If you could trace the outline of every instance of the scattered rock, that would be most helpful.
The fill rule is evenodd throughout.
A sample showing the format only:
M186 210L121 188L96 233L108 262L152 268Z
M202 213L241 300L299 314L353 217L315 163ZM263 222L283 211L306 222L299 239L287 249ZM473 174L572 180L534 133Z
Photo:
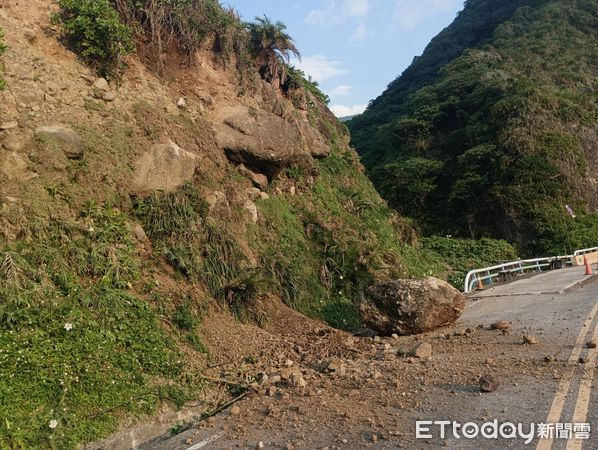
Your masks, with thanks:
M300 371L296 371L292 373L291 374L290 378L291 384L292 384L297 387L306 387L307 383L302 374Z
M431 356L432 354L432 346L428 343L424 342L417 345L416 346L410 353L411 356L419 358L427 358Z
M522 337L523 343L523 344L532 345L538 344L539 342L538 338L536 336L532 335L525 335Z
M246 213L246 215L250 221L250 222L255 224L258 222L259 218L258 210L256 205L250 200L246 200L243 205L243 208Z
M14 129L18 127L18 122L16 121L8 121L0 123L0 130L4 131Z
M494 375L490 374L485 374L487 375L482 376L479 381L480 387L481 392L485 392L488 393L493 392L497 390L499 386L499 381Z
M17 152L22 151L30 140L31 135L15 132L11 132L6 138L3 143L4 148L8 150Z
M239 406L235 405L231 408L230 413L230 414L234 416L238 416L241 412L241 410Z
M5 175L9 179L24 182L28 181L37 177L38 174L29 170L29 161L26 155L22 155L16 152L12 152L6 156L6 157L0 166L0 172Z
M59 124L54 124L56 125L43 126L36 129L35 132L36 138L44 137L53 139L62 143L61 149L68 159L78 159L83 156L84 148L81 137L73 130L67 126Z
M237 168L240 173L250 179L254 185L262 191L267 189L268 185L268 179L265 175L257 173L249 169L241 163Z
M149 240L143 228L140 224L135 224L132 229L133 233L139 242L145 243L149 241Z
M386 335L396 334L403 335L422 333L450 324L459 318L465 307L465 298L463 294L446 282L432 277L428 277L422 280L395 280L378 283L367 289L359 305L359 312L366 326Z
M594 340L592 340L586 343L587 347L591 349L596 349L598 345L598 343Z
M106 91L108 92L104 92L101 97L102 99L103 100L107 102L111 102L115 100L116 96L116 94L115 93L111 91Z
M35 30L33 29L27 29L23 31L23 35L25 38L30 44L34 42L37 38L37 34Z
M93 88L102 91L109 91L110 88L108 83L106 79L102 77L96 80L93 84Z
M342 360L341 360L337 358L332 358L328 363L326 367L326 370L339 376L345 376L346 374L346 367Z
M499 321L497 322L496 322L491 325L491 329L503 331L504 330L508 330L511 328L511 324L509 322L505 321Z

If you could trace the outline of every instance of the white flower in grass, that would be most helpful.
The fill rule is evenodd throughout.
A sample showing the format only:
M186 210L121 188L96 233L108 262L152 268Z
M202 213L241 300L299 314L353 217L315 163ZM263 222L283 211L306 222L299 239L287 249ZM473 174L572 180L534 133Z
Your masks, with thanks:
M67 332L68 331L72 330L73 326L73 324L71 323L65 323L64 328Z
M54 429L58 426L58 421L56 419L52 419L49 424L49 428Z

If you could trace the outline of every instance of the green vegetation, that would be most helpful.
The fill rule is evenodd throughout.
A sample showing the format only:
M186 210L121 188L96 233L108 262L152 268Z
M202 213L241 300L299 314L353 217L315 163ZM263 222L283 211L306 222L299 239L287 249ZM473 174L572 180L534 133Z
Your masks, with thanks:
M2 29L0 27L0 91L4 89L5 87L4 73L4 69L3 64L1 59L3 54L6 50L6 45L3 40L4 38L4 33Z
M511 0L500 2L500 7L490 7L486 1L470 0L453 24L435 38L421 57L378 98L363 115L349 122L355 144L362 155L372 179L383 195L401 214L414 218L426 234L449 234L464 237L498 237L517 243L524 254L568 253L576 246L590 246L598 240L596 213L597 188L589 182L590 175L597 170L593 150L595 142L589 137L598 118L595 83L595 62L598 56L597 47L595 4L590 0L527 1ZM580 217L574 220L567 215L564 205L569 203Z
M317 81L312 80L311 77L307 77L303 71L292 66L287 66L287 77L283 85L286 90L293 89L303 88L324 104L328 105L330 101L330 97L321 90Z
M135 50L132 30L121 22L119 15L109 0L59 0L60 12L55 16L55 20L61 24L64 36L69 45L87 62L103 76L117 76L123 68L123 57Z
M448 276L448 281L459 290L462 290L467 272L475 268L486 267L504 262L513 261L517 259L517 255L516 251L510 244L503 240L496 240L485 238L478 240L457 239L450 237L433 236L422 239L422 247L425 249L438 255L440 259L450 267L450 272Z
M418 248L413 241L413 230L382 203L373 187L359 172L357 157L350 151L336 148L330 156L320 161L320 177L309 191L299 196L284 195L260 201L258 205L264 224L253 231L252 246L259 252L264 281L291 306L312 317L321 319L336 327L353 330L359 327L360 322L352 300L360 291L375 280L390 277L418 277L444 272L442 265L432 253Z
M185 374L175 343L160 325L160 318L146 303L131 292L139 272L131 237L123 214L111 207L89 205L75 221L43 223L35 239L29 242L21 241L0 246L0 402L0 448L75 448L77 444L100 438L115 430L124 415L143 415L152 413L163 399L180 405L201 385Z
M267 16L256 17L255 22L247 24L253 55L259 69L260 75L265 79L269 81L278 78L284 83L287 73L287 66L290 61L290 56L294 55L300 59L300 54L294 42L288 33L286 33L286 25L279 21L274 23Z

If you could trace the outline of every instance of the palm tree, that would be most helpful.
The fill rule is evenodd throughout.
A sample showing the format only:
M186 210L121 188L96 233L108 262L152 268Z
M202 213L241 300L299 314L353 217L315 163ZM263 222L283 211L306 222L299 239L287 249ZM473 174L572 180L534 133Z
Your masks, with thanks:
M284 83L287 75L287 66L290 62L291 54L300 59L301 56L292 38L286 31L287 28L285 24L279 21L274 23L265 15L262 17L256 17L255 22L248 24L252 47L256 61L260 68L260 73L264 79L271 82L275 80Z

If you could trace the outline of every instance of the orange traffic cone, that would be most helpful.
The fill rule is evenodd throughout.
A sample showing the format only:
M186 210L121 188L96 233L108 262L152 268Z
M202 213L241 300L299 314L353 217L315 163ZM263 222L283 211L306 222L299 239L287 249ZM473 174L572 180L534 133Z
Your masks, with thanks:
M484 289L483 284L481 278L477 277L477 290L482 290Z
M585 271L585 275L593 275L592 269L590 264L585 256L584 257Z

